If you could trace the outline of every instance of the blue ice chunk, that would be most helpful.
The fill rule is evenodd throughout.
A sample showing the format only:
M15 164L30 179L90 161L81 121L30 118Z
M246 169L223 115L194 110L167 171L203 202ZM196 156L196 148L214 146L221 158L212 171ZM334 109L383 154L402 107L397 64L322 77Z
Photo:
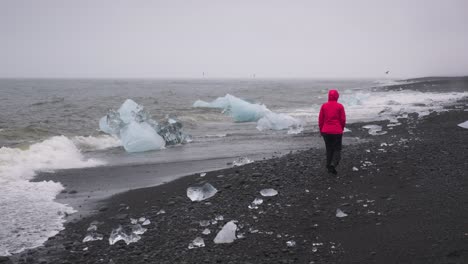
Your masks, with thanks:
M223 113L230 116L237 122L251 122L256 121L263 117L266 112L269 112L265 105L256 104L250 103L237 97L227 94L223 97L220 97L211 102L206 102L198 100L192 105L195 107L216 108L223 109Z
M252 103L228 94L223 97L220 97L211 102L207 102L198 100L193 104L193 107L218 108L223 109L223 113L230 116L237 122L257 122L257 129L261 131L264 130L281 130L290 128L294 128L293 133L298 133L302 131L302 123L298 120L288 115L275 113L268 109L265 105Z
M190 136L186 134L182 130L182 123L174 119L170 118L160 124L156 121L152 119L149 113L145 111L143 106L139 105L131 99L127 99L121 106L118 111L109 110L108 114L99 120L99 126L100 130L106 133L117 136L122 142L122 144L127 152L138 152L163 149L167 145L173 145L190 142Z
M143 110L143 107L139 105L131 99L127 99L121 106L118 111L120 115L120 119L125 123L127 124L134 120L137 113Z
M128 125L121 129L120 134L120 138L124 147L127 152L140 152L152 150L157 150L165 148L165 142L163 138L159 135L156 132L148 123L138 123L132 120Z
M100 119L99 124L100 130L108 134L114 135L118 136L121 128L126 124L123 121L120 117L120 113L116 111L112 110L109 110L108 114Z

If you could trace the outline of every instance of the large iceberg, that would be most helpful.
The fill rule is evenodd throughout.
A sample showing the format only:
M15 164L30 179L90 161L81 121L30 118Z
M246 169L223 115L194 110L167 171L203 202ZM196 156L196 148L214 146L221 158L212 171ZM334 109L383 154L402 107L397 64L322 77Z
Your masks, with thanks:
M127 99L117 111L111 109L107 115L101 118L99 122L99 127L101 131L118 137L121 141L124 148L127 152L140 152L154 150L164 149L166 145L173 145L187 142L190 137L182 132L182 124L174 119L170 118L160 124L151 118L149 113L144 110L144 107L138 104L131 99Z
M229 94L227 94L223 97L220 97L211 102L207 102L198 100L193 104L193 107L214 108L223 109L223 113L233 118L237 122L257 122L257 129L261 131L266 130L274 130L293 129L295 133L302 131L302 124L299 120L285 114L280 114L270 111L265 105L252 103L246 101Z

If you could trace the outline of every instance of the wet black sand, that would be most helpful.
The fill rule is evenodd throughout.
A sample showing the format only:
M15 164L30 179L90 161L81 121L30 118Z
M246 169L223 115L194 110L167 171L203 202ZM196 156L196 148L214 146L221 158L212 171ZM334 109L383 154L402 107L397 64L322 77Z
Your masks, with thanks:
M369 142L345 147L338 177L328 175L324 169L324 149L311 149L235 168L211 172L204 177L191 175L160 186L134 190L114 196L105 202L99 213L66 225L66 229L48 241L44 247L30 250L10 258L15 263L400 263L468 263L468 161L468 130L456 126L467 119L466 100L453 107L451 111L419 118L415 114L401 121L402 125L389 129L386 122L380 122L388 134L370 137L360 123L351 125L352 135L371 140ZM107 239L112 229L120 223L128 223L130 217L137 218L143 216L152 222L140 241L126 246L122 241L110 247ZM214 244L213 239L220 228L229 220L237 220L242 227L237 233L245 233L245 237L230 244ZM209 181L220 191L215 196L203 202L191 202L186 196L186 187ZM89 223L96 220L103 222L98 228L105 240L81 243ZM248 206L263 188L274 188L280 193L276 196L264 199L264 203L252 211ZM221 214L225 219L209 227L212 233L206 236L201 234L200 220L213 219ZM188 250L188 245L197 235L204 238L206 247ZM338 218L334 215L338 207L347 213L348 217ZM295 240L296 246L287 248L286 241ZM166 214L157 214L163 208ZM252 234L249 230L259 230Z

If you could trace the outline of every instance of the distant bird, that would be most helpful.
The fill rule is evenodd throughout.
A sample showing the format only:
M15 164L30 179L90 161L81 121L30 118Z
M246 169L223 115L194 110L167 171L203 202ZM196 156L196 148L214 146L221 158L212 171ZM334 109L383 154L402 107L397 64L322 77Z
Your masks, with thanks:
M389 74L389 71L386 71L385 74Z

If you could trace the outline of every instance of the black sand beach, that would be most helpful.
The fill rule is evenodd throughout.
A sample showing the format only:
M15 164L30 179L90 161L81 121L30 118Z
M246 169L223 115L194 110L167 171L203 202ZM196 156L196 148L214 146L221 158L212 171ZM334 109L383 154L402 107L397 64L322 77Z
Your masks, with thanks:
M468 263L468 180L467 176L468 130L456 126L468 119L467 100L450 107L449 111L418 118L417 114L411 114L408 119L400 119L401 125L389 128L386 121L371 123L383 125L386 135L370 136L360 123L347 126L354 135L369 141L365 143L348 145L344 148L338 176L329 175L324 168L324 150L315 148L224 170L208 172L205 178L196 173L159 186L137 189L116 195L103 202L98 213L66 223L66 229L47 241L45 246L0 259L0 263L240 263ZM111 230L121 224L129 223L129 218L145 217L151 221L147 231L138 242L127 245L121 241L110 247L108 240ZM214 197L201 202L191 202L186 196L186 188L206 182L219 189ZM213 239L224 224L235 219L239 227L237 234L243 233L244 237L236 240L231 244L214 244ZM99 221L98 231L104 235L104 240L81 243L91 221ZM261 197L259 190L272 187L280 193L272 197L263 197L264 201L256 210L247 208L253 200ZM211 234L203 236L199 220L213 220L220 214L224 218L209 226ZM188 244L198 236L204 239L205 247L188 249ZM338 207L349 216L341 218L335 216ZM288 247L286 241L294 241L296 246ZM164 209L164 214L157 213Z

